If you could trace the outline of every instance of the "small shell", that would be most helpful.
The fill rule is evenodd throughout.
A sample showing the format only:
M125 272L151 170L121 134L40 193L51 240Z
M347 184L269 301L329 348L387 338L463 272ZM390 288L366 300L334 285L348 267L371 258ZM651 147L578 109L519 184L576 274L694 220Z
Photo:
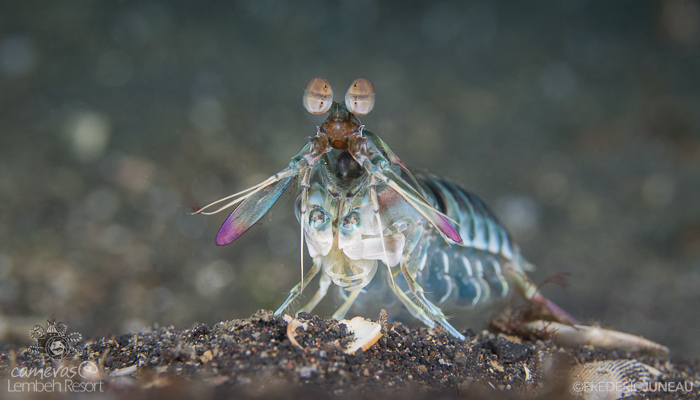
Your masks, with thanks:
M287 331L287 336L290 341L293 345L298 347L303 348L296 339L296 331L299 326L304 330L308 327L308 323L302 323L299 319L293 318L288 315L284 315L284 320L288 322Z
M303 97L303 104L307 111L312 114L322 114L328 111L332 105L333 93L330 84L323 78L317 77L309 80L304 88Z
M638 351L657 356L666 356L670 350L666 347L641 337L621 332L593 326L577 325L568 325L552 322L539 320L531 322L525 325L525 330L546 332L556 344L563 347L574 348L584 345L591 345L599 348L623 350L624 351Z
M346 345L344 352L347 354L353 354L360 348L364 351L371 347L382 336L380 324L367 320L359 316L349 320L343 319L338 322L346 325L348 330L354 334L354 339Z
M347 92L345 97L346 107L354 114L360 116L367 115L373 108L375 101L375 89L371 81L367 79L361 78L353 82Z

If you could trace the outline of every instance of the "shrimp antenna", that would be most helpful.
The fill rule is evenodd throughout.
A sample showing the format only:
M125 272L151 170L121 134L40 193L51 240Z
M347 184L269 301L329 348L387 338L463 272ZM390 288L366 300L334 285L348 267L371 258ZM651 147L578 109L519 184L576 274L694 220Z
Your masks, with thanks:
M300 257L301 287L302 292L304 288L304 244L305 238L304 227L304 223L303 219L300 223L300 236L301 240L300 245Z
M264 181L245 190L238 192L215 201L190 214L193 215L201 214L206 215L212 215L231 207L243 201L271 185L296 174L296 171L292 168L286 168L286 169L271 176ZM235 199L213 211L205 211L205 210L218 204L233 199Z
M303 292L304 286L304 246L305 238L304 225L309 222L306 217L307 209L306 209L308 202L309 183L311 175L311 169L306 169L300 183L302 189L300 207L300 237L301 241L300 246L300 257L301 279L301 289Z

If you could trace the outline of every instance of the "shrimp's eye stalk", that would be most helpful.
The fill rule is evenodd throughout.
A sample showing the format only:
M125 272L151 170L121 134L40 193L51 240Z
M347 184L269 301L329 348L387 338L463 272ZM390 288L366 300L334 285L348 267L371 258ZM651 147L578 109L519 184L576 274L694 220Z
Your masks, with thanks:
M346 107L354 114L358 116L363 116L368 114L373 109L375 101L375 89L371 81L367 79L361 78L354 81L346 93L345 99Z
M308 112L315 115L324 114L329 110L332 104L333 94L331 87L327 80L319 77L316 77L309 80L304 88L303 97L303 105Z

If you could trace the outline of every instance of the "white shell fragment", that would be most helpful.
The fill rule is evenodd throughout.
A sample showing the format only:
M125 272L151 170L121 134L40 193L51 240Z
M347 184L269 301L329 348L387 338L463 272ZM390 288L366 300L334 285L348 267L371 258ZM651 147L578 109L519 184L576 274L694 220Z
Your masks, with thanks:
M296 331L299 326L304 330L308 327L308 323L303 323L298 319L292 317L288 315L284 315L283 319L288 323L287 328L287 336L291 343L293 345L300 348L303 348L296 339Z
M656 377L662 373L652 367L635 360L612 360L591 362L576 366L571 371L572 393L587 400L610 399L618 399L636 394L645 390L647 386L652 380L652 375Z
M364 351L371 347L382 336L380 324L376 323L359 316L357 316L350 320L343 319L338 322L342 324L345 324L348 330L354 334L354 339L348 343L344 351L347 354L353 354L360 348Z
M525 329L532 331L540 331L546 333L558 347L576 348L582 345L589 345L600 348L609 349L615 349L625 351L638 351L657 356L666 356L669 352L669 348L638 336L593 326L577 325L569 325L553 322L538 320L526 324Z

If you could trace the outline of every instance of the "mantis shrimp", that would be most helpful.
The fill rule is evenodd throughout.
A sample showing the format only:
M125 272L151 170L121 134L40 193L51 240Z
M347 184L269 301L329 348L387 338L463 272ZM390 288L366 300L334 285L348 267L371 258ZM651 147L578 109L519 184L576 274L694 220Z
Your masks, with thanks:
M330 84L324 78L312 78L305 86L302 105L312 114L329 114L286 168L254 186L211 203L195 213L209 215L237 205L215 236L217 245L224 245L236 240L266 213L295 178L299 181L300 191L294 209L300 223L302 279L275 313L280 316L288 310L314 277L320 273L319 286L312 298L299 311L311 312L327 293L331 282L349 292L345 301L332 316L336 319L343 318L362 291L374 278L380 261L387 269L388 286L412 315L431 328L438 325L450 334L464 341L464 336L450 324L440 307L467 308L492 298L502 298L514 291L545 307L561 321L573 326L575 320L539 293L537 287L524 272L533 268L523 257L507 231L484 202L454 182L424 173L412 173L380 137L366 129L358 118L369 113L375 104L375 86L367 79L356 79L347 91L344 102L335 102ZM304 276L303 272L304 242L314 264Z

